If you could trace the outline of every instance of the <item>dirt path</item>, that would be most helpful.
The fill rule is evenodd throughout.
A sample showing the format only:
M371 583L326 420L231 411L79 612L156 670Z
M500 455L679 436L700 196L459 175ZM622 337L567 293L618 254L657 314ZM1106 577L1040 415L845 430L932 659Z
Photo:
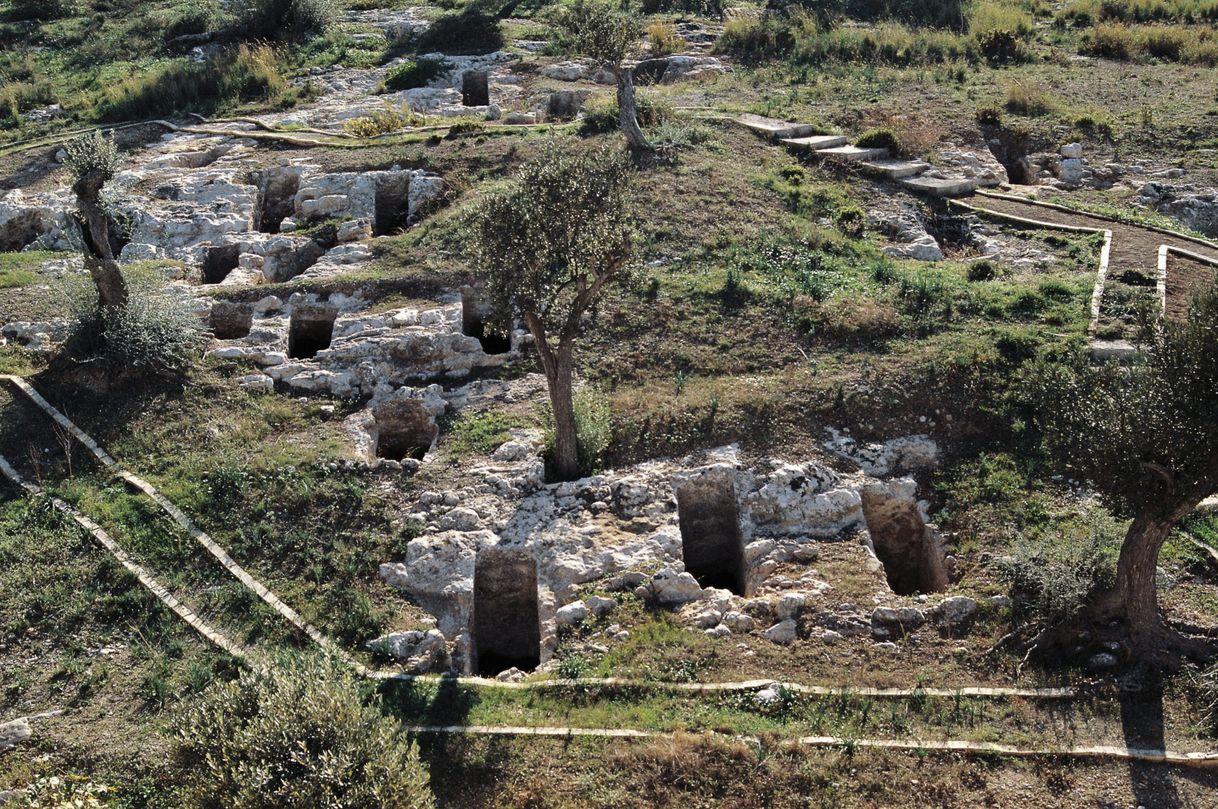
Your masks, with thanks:
M974 208L1000 215L1017 217L1060 226L1112 231L1112 241L1100 313L1098 337L1127 337L1139 305L1157 300L1156 286L1159 278L1159 252L1161 244L1218 262L1218 247L1149 228L1003 197L979 194L967 201ZM1168 317L1180 317L1187 314L1193 296L1213 275L1205 273L1206 263L1171 253L1169 257L1166 285L1166 313Z

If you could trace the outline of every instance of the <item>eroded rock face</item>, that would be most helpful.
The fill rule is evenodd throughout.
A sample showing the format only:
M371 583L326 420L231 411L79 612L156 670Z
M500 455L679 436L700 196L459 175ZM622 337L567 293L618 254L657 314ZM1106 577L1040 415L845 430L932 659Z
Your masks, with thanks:
M825 442L825 447L836 454L857 464L865 474L882 477L899 472L905 472L932 467L937 463L939 450L935 441L924 435L907 436L880 443L861 443L849 436L834 429L829 428L830 437Z
M873 209L867 213L868 223L873 228L879 230L889 237L892 243L883 248L884 253L893 257L929 261L939 261L945 258L938 241L928 232L924 223L914 207L907 204L901 204L894 210Z
M1218 237L1218 189L1179 184L1171 184L1159 182L1148 182L1139 189L1137 201L1175 219L1187 227L1211 237Z

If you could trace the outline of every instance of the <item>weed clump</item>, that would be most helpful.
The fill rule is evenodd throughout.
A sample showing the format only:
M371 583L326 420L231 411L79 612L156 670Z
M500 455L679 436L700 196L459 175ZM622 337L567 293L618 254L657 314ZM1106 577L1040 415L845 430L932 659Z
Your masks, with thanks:
M337 8L332 0L244 0L236 6L236 18L240 31L249 39L283 39L302 40L312 36L324 34L337 23Z

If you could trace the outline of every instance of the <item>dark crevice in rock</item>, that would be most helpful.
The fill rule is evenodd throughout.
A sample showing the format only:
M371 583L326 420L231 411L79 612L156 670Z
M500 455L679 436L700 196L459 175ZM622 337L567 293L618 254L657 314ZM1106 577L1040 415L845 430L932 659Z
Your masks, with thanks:
M936 532L923 519L914 501L892 496L884 492L864 491L861 496L864 516L876 556L883 565L890 588L898 595L909 595L944 591L948 583L943 554Z

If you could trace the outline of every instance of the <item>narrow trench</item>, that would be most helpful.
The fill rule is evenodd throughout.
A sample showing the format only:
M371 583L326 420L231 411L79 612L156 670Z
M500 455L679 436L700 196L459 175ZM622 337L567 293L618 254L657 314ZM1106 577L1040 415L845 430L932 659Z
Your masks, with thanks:
M288 354L291 359L312 359L321 351L330 348L337 312L334 308L322 306L298 306L292 312L289 325Z
M488 327L485 318L486 312L479 300L476 292L467 289L462 291L462 331L464 335L478 339L484 352L489 355L505 354L511 351L512 346L510 337Z
M418 400L405 400L382 403L373 409L375 423L375 457L388 460L400 461L410 458L421 461L430 449L439 430Z
M317 263L326 251L324 247L313 240L309 240L296 249L268 256L263 266L263 274L270 282L284 282L297 277Z
M727 477L712 477L687 482L678 486L677 493L679 526L682 539L682 554L686 570L693 575L701 586L726 589L738 595L747 595L747 576L744 563L743 544L735 486Z
M202 283L206 285L222 283L238 265L241 250L239 244L206 248L202 266Z
M1010 130L1000 125L986 125L981 127L992 155L1005 169L1010 183L1018 185L1037 185L1039 181L1036 170L1027 159L1033 150L1031 142L1026 133Z
M211 331L217 339L240 339L248 336L252 328L253 309L251 305L224 301L218 301L213 304L209 318Z
M473 638L471 670L481 676L493 677L512 667L528 672L539 666L541 656L538 588L536 561L531 552L519 549L489 547L478 552L475 563L472 633Z
M877 558L883 565L891 591L899 595L940 592L946 589L948 582L942 550L934 531L924 522L914 502L866 490L862 497L862 506L865 520Z

